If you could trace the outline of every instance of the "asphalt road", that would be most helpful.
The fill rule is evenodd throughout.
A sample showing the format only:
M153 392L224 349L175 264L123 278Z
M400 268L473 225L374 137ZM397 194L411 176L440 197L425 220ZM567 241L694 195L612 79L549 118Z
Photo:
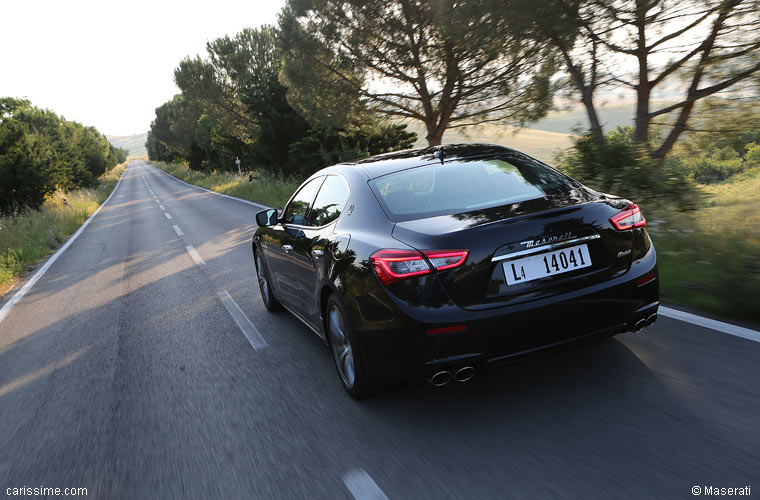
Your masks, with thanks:
M0 324L0 488L38 487L87 487L89 498L418 498L441 499L496 498L692 498L692 486L751 487L760 495L760 344L663 317L650 329L483 373L470 382L438 389L421 382L364 402L351 401L340 386L329 351L315 335L287 312L268 314L261 303L250 251L256 207L191 188L140 162L133 161L109 203ZM220 296L225 290L255 327L262 342L249 343ZM205 264L199 264L187 249L191 245Z

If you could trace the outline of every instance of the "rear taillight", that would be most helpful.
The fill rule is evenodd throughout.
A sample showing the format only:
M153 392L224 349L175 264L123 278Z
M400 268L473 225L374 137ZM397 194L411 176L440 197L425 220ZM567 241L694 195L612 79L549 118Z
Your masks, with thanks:
M436 270L443 270L457 267L463 264L466 259L468 254L468 250L459 250L451 251L449 250L445 251L436 250L432 251L424 251L424 253Z
M620 231L646 226L646 221L638 206L634 203L631 203L627 209L622 211L610 218L610 222Z
M385 286L409 277L430 273L432 269L443 270L454 268L463 264L467 257L469 250L432 250L421 253L413 250L392 250L388 249L375 252L370 258L374 271Z

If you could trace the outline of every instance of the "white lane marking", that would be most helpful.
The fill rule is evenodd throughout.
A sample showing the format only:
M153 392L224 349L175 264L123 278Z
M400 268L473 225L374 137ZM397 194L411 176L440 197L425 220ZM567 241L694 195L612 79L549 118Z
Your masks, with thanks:
M4 319L13 308L28 292L32 287L45 273L52 265L71 245L84 230L99 212L109 201L115 194L129 166L125 170L111 193L108 197L64 244L61 248L48 259L45 263L27 282L23 287L0 308L0 323Z
M173 225L173 228L177 235L178 236L183 236L184 234L178 225Z
M164 206L159 204L159 206L161 210L165 210Z
M368 473L361 469L357 469L345 474L343 477L344 482L355 499L360 500L388 500L388 498L369 475Z
M216 195L251 205L261 209L265 209L272 208L267 206L246 200L232 196L220 193L198 186L193 185L186 182L177 178L170 174L154 166L153 168L175 180L188 186L194 188Z
M158 204L160 204L160 200L156 199L155 202Z
M760 332L723 322L710 319L662 306L658 308L658 314L674 319L694 324L701 327L715 330L720 332L758 342L760 342Z
M194 248L193 246L187 246L186 249L187 251L190 255L197 265L203 265L207 264L205 262Z
M249 342L252 347L256 350L267 347L267 343L256 328L225 289L217 293L219 298Z
M164 215L165 215L167 219L171 220L172 218L172 216L168 213L165 212Z

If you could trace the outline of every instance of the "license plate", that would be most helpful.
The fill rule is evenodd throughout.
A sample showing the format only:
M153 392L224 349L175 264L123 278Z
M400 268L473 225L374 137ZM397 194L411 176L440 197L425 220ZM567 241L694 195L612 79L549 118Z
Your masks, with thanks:
M509 261L503 263L504 271L508 285L513 285L560 274L591 266L591 260L586 243L550 252L543 253Z

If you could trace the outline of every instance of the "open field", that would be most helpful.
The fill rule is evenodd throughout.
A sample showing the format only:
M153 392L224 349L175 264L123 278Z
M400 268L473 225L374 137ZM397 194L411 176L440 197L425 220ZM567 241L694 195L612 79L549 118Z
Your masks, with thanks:
M760 168L755 168L723 183L704 187L703 191L707 197L706 206L692 213L681 214L659 210L644 212L649 220L650 233L656 245L661 275L662 298L664 302L684 305L730 318L744 319L760 326L760 311L757 306L760 287Z
M518 150L552 165L556 153L571 146L572 136L567 134L537 130L530 128L519 129L514 127L487 124L472 128L447 130L443 137L443 144L462 143L489 143L498 144ZM424 147L428 145L425 139L426 132L423 125L416 121L408 124L408 130L417 133L418 138L413 147Z
M147 133L141 133L143 134L138 134L126 136L117 136L107 135L107 140L115 147L120 147L129 151L129 157L136 157L147 156L147 151L145 148L145 144L147 137Z
M84 189L69 193L57 192L46 200L40 210L29 210L15 215L0 217L0 297L6 293L18 279L31 270L40 262L55 251L97 208L110 194L127 165L124 162L102 176L100 186L96 189Z

